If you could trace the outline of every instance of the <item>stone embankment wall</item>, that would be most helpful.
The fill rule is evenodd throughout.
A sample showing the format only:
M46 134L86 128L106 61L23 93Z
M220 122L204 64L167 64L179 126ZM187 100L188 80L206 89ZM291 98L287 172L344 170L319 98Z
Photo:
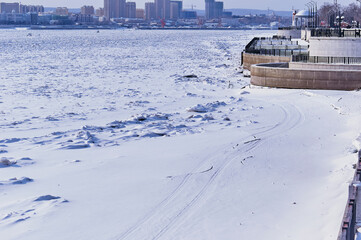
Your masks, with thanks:
M360 70L361 72L361 65L356 65L336 64L323 64L296 62L291 62L288 64L290 69L298 69L317 70Z
M345 38L331 37L310 37L309 40L310 45L309 46L309 56L332 57L361 57L361 38L349 38L343 37Z
M339 65L300 63L292 62L294 63L274 63L253 65L251 68L251 83L255 85L271 87L286 88L313 89L342 90L353 90L361 88L361 65Z
M292 61L291 60L291 56L274 56L270 55L252 54L243 52L242 56L243 60L243 69L249 70L251 69L251 65L255 64L266 63L288 62Z

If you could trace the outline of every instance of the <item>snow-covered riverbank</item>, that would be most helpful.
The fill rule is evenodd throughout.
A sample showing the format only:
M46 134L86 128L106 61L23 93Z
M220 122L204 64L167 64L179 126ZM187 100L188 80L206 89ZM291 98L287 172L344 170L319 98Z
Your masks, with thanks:
M269 36L274 32L244 31L237 32L205 31L100 31L52 31L32 32L32 36L27 36L27 31L1 30L0 107L0 239L228 239L336 239L347 198L348 183L354 174L353 164L357 161L355 152L359 146L361 109L360 92L322 91L271 89L248 86L249 80L239 73L241 52L245 44L255 36Z

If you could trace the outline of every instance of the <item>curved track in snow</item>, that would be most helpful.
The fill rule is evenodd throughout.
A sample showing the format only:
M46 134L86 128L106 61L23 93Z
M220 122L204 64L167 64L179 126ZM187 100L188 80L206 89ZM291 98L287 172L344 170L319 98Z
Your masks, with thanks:
M234 159L244 157L243 155L256 148L263 142L268 139L273 138L294 128L303 121L303 116L298 108L288 103L285 102L277 104L283 115L282 120L274 125L257 129L252 132L248 137L241 139L239 143L232 143L232 145L227 144L228 148L226 154L223 147L215 151L212 158L206 158L194 169L189 173L184 175L176 188L158 204L129 228L114 239L120 240L131 239L160 239L172 229L185 216L191 211L193 206L197 203L207 194L207 190L213 185L216 179L221 177L223 171ZM201 172L205 169L209 169L212 165L211 171ZM257 135L257 139L253 138Z

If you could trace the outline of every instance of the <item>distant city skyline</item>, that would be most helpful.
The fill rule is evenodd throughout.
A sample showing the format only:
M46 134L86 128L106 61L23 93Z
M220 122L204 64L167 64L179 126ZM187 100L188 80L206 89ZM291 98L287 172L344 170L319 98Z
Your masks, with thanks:
M256 9L265 10L269 8L273 10L279 10L288 11L292 10L292 7L296 9L302 9L306 8L305 4L310 1L288 0L290 1L282 0L274 0L270 1L262 0L245 1L239 0L223 0L225 9L239 8L250 9ZM79 8L84 5L91 5L97 8L104 6L104 0L41 0L24 0L20 1L23 4L40 5L44 5L44 7L58 7ZM205 8L205 0L183 0L183 9L190 9L193 5L195 9L204 10ZM128 0L136 3L138 8L144 8L145 2L153 2L153 0ZM352 3L360 4L355 0L338 0L339 4L346 5ZM318 4L321 5L325 2L333 3L333 0L327 1L323 0L318 2ZM0 2L17 2L19 1L13 0L0 0Z

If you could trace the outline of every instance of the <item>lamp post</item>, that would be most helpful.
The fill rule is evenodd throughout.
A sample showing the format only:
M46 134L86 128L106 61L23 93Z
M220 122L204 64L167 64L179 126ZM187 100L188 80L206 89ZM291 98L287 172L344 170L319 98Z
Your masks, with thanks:
M304 5L306 5L308 9L308 17L307 24L309 28L310 26L310 20L312 17L312 4L311 6L310 2ZM311 26L312 28L312 25Z
M339 37L341 37L341 32L342 26L341 26L343 18L341 15L341 11L339 9L338 15L339 13L338 18L339 32Z
M314 27L314 7L312 2L309 2L311 10L311 15L312 25L311 25L313 29Z
M341 12L339 7L338 4L337 0L334 0L335 7L336 13L336 15L338 14L338 16L336 16L336 22L337 20L338 24L338 31L339 29L338 34L340 38L341 36L341 23L342 21L341 16Z
M355 0L360 3L360 8L361 6L361 0ZM359 23L357 23L357 27L359 27ZM358 12L359 12L359 11L358 10Z
M339 37L341 37L342 34L340 33L342 32L341 29L341 25L342 21L344 18L344 16L341 16L341 12L339 10L338 14L340 14L336 17L336 21L338 22Z
M327 17L328 27L331 27L331 16L330 17L331 13L330 15L331 11L333 15L335 15L338 13L334 13L336 12L332 9L328 11L326 15ZM335 24L334 19L332 19L333 25L332 26L336 26L333 24Z
M305 4L306 8L307 6L308 12L307 25L308 28L309 26L309 22L310 14L310 10L308 4Z
M318 26L318 13L317 6L317 2L316 2L312 0L311 1L311 2L314 6L315 7L314 12L314 20L315 24L314 24L315 26L313 27L317 28Z
M316 2L312 0L305 5L308 7L309 11L311 14L309 14L309 18L313 19L312 20L312 28L317 28L318 26L317 9L317 2Z

